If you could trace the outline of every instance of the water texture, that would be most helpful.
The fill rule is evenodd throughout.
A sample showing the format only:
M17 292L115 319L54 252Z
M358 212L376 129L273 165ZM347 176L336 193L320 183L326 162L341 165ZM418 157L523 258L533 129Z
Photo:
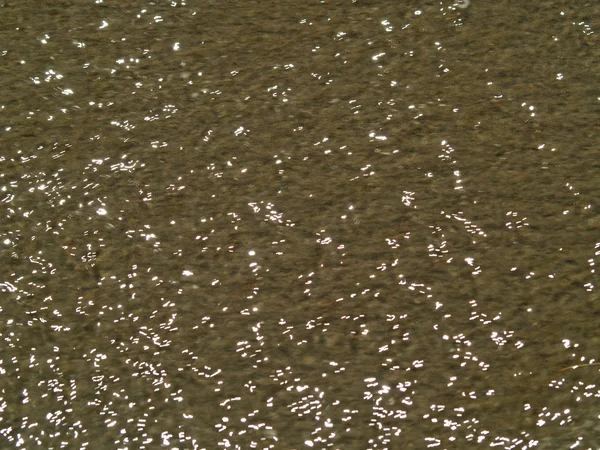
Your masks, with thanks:
M599 325L600 311L596 265L600 257L600 121L600 3L564 1L243 1L0 1L0 448L88 449L476 449L600 449Z

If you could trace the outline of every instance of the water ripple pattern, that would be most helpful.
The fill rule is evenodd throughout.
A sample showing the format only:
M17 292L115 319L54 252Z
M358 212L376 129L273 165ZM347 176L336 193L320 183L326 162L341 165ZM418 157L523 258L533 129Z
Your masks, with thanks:
M598 262L600 258L599 39L597 2L528 1L441 1L285 0L275 2L169 1L0 1L0 75L0 447L59 449L476 449L596 449L600 446Z

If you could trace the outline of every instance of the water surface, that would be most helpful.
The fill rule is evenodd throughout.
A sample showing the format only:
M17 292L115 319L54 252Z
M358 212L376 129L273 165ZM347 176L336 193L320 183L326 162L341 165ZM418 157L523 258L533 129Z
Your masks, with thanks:
M596 265L600 254L599 175L599 5L564 1L488 2L415 1L149 2L41 2L26 0L2 3L0 127L0 288L0 436L2 448L377 449L471 448L536 449L600 448L599 366L598 301Z

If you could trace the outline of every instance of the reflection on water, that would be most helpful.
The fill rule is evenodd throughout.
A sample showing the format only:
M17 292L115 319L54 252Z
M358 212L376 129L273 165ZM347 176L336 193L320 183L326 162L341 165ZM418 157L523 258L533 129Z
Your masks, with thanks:
M599 12L596 4L560 6L559 2L368 2L350 1L227 4L218 2L51 3L26 1L3 5L1 132L0 315L0 435L9 448L149 448L321 449L470 448L536 449L599 448L599 405L596 263L599 253L597 126L598 32L588 18Z

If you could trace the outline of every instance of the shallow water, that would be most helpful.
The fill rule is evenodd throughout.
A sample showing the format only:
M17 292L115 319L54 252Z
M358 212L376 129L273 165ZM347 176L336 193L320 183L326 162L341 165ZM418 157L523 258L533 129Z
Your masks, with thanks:
M216 2L37 2L1 2L0 56L3 88L0 103L0 289L0 439L2 448L377 449L470 448L535 449L600 448L599 366L594 366L600 345L596 264L600 254L598 115L600 111L598 4L560 1L471 1L467 9L446 1Z

